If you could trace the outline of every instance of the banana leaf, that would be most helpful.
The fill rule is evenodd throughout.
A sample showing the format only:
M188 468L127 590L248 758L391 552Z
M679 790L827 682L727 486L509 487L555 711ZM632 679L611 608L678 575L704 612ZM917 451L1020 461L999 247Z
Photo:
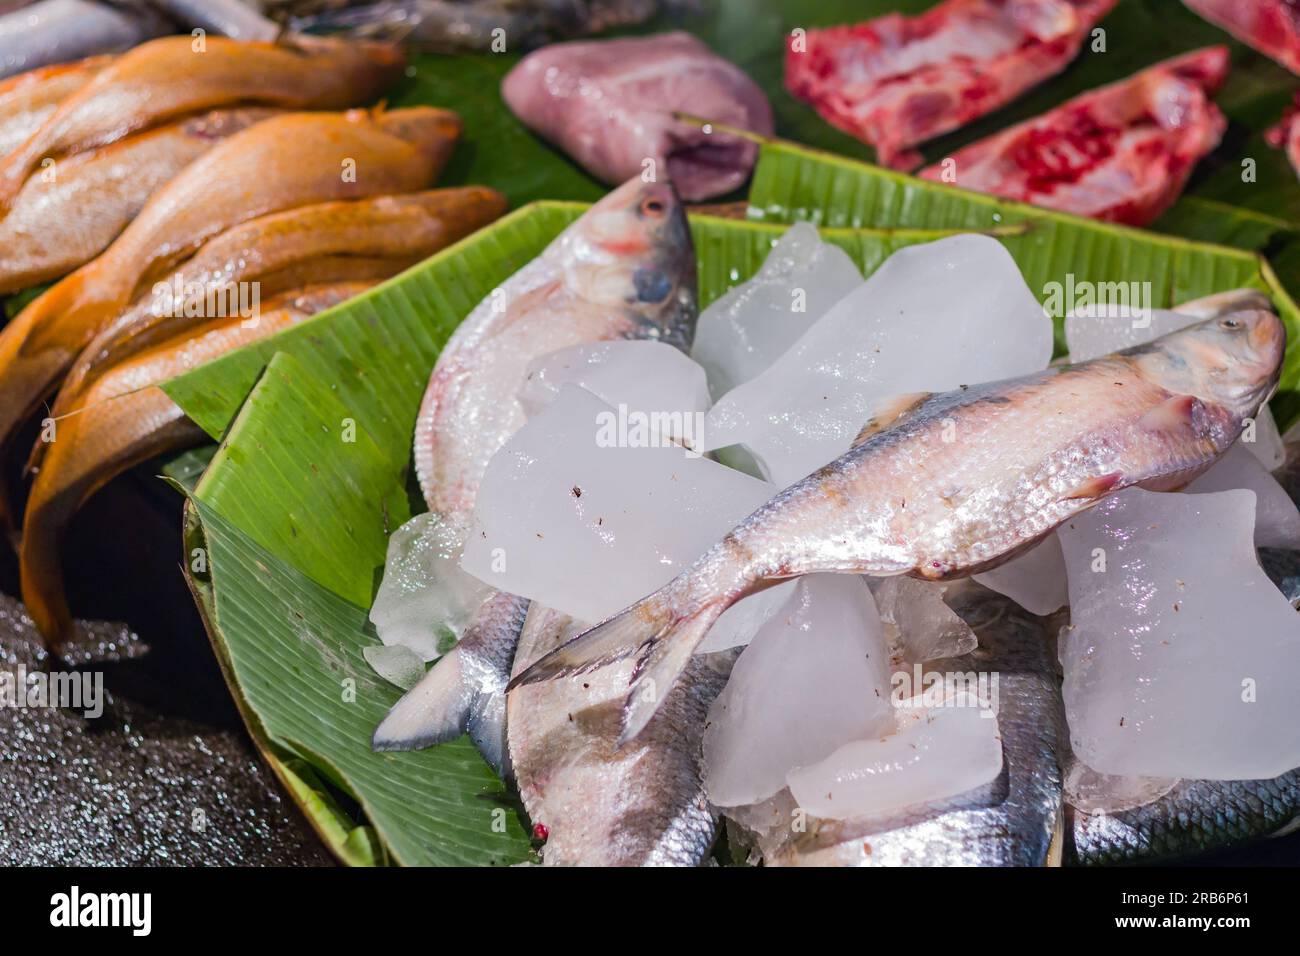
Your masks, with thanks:
M1270 293L1293 343L1300 337L1300 312L1265 258L1246 250L1186 240L1041 209L917 178L789 143L772 141L763 146L750 193L750 216L760 222L805 220L841 229L868 222L883 227L925 226L958 229L983 229L1021 224L1024 231L1001 238L1018 263L1030 288L1050 305L1053 292L1082 284L1145 283L1150 307L1167 307L1214 292L1237 287L1255 287ZM1289 349L1273 411L1287 423L1300 411L1300 350ZM1061 320L1069 304L1055 310L1058 354L1064 350Z
M416 754L374 754L369 749L370 733L400 692L374 675L361 654L378 640L366 616L384 563L387 535L413 512L408 459L414 416L436 353L459 319L580 214L582 205L546 203L529 206L378 288L293 329L167 383L168 393L222 443L195 486L192 481L211 452L190 452L167 467L180 488L190 488L187 572L219 660L263 754L325 840L345 863L518 863L530 854L526 833L506 793L466 739ZM708 302L758 269L782 227L701 216L692 218L703 298ZM868 273L897 248L949 234L932 230L828 231ZM348 802L360 808L356 820L339 806Z

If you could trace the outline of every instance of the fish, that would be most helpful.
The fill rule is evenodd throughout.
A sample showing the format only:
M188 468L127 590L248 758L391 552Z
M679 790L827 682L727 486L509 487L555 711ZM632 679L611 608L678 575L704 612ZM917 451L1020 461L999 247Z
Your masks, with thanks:
M1075 865L1104 865L1175 860L1210 851L1231 848L1267 837L1291 834L1300 824L1300 770L1293 770L1268 780L1179 780L1154 801L1116 811L1090 812L1066 803L1065 859Z
M1293 73L1300 74L1300 22L1297 18L1294 3L1289 0L1183 0L1187 7L1208 21L1223 29L1239 40L1274 60Z
M56 655L73 636L73 623L66 600L58 548L63 533L80 506L103 485L126 470L162 454L201 443L207 437L158 386L167 379L242 346L267 337L368 289L372 282L350 282L318 286L286 293L267 302L256 323L239 316L220 318L135 355L103 374L87 391L78 405L58 424L56 441L51 442L45 464L32 486L27 505L20 554L20 577L23 599L36 628Z
M1122 81L1083 94L1042 115L979 140L918 174L924 178L1097 219L1138 226L1149 224L1176 201L1196 164L1218 145L1228 122L1210 98L1222 83L1229 68L1229 52L1224 46L1204 48L1157 64Z
M269 109L238 109L217 111L168 124L125 138L105 147L72 156L60 164L57 177L49 181L39 172L29 178L0 224L0 247L6 250L0 265L0 294L10 293L53 280L76 269L103 251L155 193L187 165L223 139L277 112Z
M47 397L84 347L137 297L139 287L150 287L207 240L237 224L270 213L329 200L400 193L427 188L439 174L459 139L461 124L456 114L428 106L384 112L298 113L272 117L223 140L192 163L160 189L105 252L41 294L0 331L0 447L11 442L16 428ZM362 170L359 176L347 176L348 168Z
M650 338L689 350L697 314L696 261L684 209L670 182L644 183L637 177L607 194L462 322L438 357L417 415L413 455L420 488L430 511L463 530L471 520L479 485L489 460L526 419L515 397L532 359L571 345L607 339ZM376 729L371 745L378 750L410 749L455 739L467 730L501 774L508 773L501 701L528 601L508 594L488 597L460 640L390 711Z
M692 660L636 744L622 749L618 744L620 703L631 667L618 665L584 679L521 687L508 694L506 723L513 774L536 835L545 839L541 860L548 866L697 866L706 859L717 835L719 814L707 801L702 774L702 739L709 705L724 687L734 654L703 655ZM516 673L563 643L584 626L535 602L529 609L515 658Z
M871 421L847 453L773 497L664 587L578 637L512 679L511 688L597 668L633 655L638 659L624 709L624 741L635 738L715 620L735 601L782 580L815 572L862 573L878 577L906 573L926 580L945 580L987 571L1025 551L1064 521L1128 486L1157 491L1178 489L1222 457L1277 385L1286 341L1285 327L1273 312L1254 308L1211 319L1109 356L918 399L892 419Z
M282 32L282 27L242 0L150 0L154 5L165 11L186 27L203 29L235 40L273 42Z
M0 81L0 160L30 137L53 113L60 103L79 90L111 62L114 57L107 55L92 57L71 63L30 70Z
M709 130L674 117L674 111L688 112L715 123L769 137L773 131L772 108L758 86L735 66L713 53L702 41L682 31L651 36L556 44L527 55L502 81L502 96L513 113L526 125L563 150L598 179L615 184L646 171L666 171L682 198L693 203L734 191L748 179L758 155L757 142L722 130Z
M94 337L68 371L50 416L56 419L85 388L99 370L211 316L209 303L225 307L241 285L256 283L259 296L270 296L289 289L328 282L388 277L473 233L505 213L507 201L501 193L484 187L470 186L356 200L326 202L273 213L242 223L206 243L195 255Z
M1005 763L998 777L983 786L958 796L872 816L841 820L820 819L807 814L795 825L797 807L788 789L776 800L734 813L746 843L755 843L765 866L1039 866L1060 864L1063 844L1063 776L1061 744L1065 734L1065 716L1048 620L1026 612L1013 601L967 579L957 583L946 597L955 612L975 630L979 647L964 656L926 663L927 672L996 674L998 691L997 721Z
M0 16L0 78L93 55L122 51L169 31L169 23L145 3L110 4L85 0L43 0Z
M651 18L659 8L691 7L695 4L678 0L479 0L469 3L440 0L389 0L337 9L290 12L287 22L293 30L309 33L342 33L405 43L421 49L447 53L467 52L503 52L498 46L503 40L509 49L531 49L558 38L599 33L615 27L637 25Z
M57 158L109 144L131 133L186 114L232 106L266 106L292 110L338 110L370 102L400 77L405 64L401 51L389 45L320 38L294 38L281 44L243 42L208 36L199 41L188 35L151 40L119 56L81 89L67 98L34 134L0 161L0 212L6 211L33 170L46 158Z
M785 61L785 83L791 94L810 103L829 123L875 147L880 164L908 171L922 162L914 147L990 113L1061 71L1074 59L1095 24L1112 10L1117 0L947 0L912 18L894 12L859 24L791 31Z

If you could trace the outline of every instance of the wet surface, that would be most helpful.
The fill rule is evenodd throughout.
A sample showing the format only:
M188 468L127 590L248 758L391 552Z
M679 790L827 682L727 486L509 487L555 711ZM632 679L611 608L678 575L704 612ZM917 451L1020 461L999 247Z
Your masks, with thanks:
M333 860L257 756L235 710L176 563L180 550L180 498L151 476L136 474L111 485L89 505L72 529L66 553L72 606L78 614L130 623L84 627L70 663L54 663L54 669L103 676L104 715L90 720L78 710L0 706L0 865L330 865ZM29 674L49 665L22 606L11 596L17 589L13 555L0 543L0 671Z

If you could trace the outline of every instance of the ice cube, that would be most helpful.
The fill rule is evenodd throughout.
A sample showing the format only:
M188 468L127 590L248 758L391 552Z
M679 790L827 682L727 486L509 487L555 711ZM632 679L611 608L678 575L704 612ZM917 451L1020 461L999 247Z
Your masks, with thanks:
M371 667L379 676L403 690L409 690L421 681L425 675L426 669L420 655L408 647L401 645L381 645L366 645L362 650L363 657Z
M948 606L943 597L950 585L939 582L925 582L906 576L867 579L872 592L891 647L901 663L909 664L964 655L972 651L979 645L976 636L968 624Z
M1255 493L1255 542L1257 547L1268 547L1292 550L1300 549L1300 511L1278 482L1243 444L1239 442L1232 446L1222 458L1186 488L1187 492L1195 494L1210 493L1240 488L1249 489Z
M835 245L821 241L814 225L802 223L793 226L777 241L756 276L720 297L699 316L692 355L707 371L711 392L717 396L754 377L768 367L834 304L862 283L861 273L848 255Z
M818 762L849 741L886 732L894 726L889 697L890 668L880 622L865 580L855 575L820 574L801 578L788 605L762 628L736 662L727 685L711 707L704 736L705 781L710 800L717 806L740 806L762 801L785 787L787 774L793 769Z
M518 398L527 416L531 418L554 399L563 384L570 383L587 389L607 404L646 416L651 428L691 446L700 435L704 415L711 403L703 368L679 350L664 343L645 340L627 340L580 344L541 356L529 365Z
M977 582L1010 598L1032 614L1043 616L1053 613L1068 602L1068 588L1065 565L1059 541L1055 534L1051 534L1029 551L994 569L974 576Z
M1165 309L1138 309L1120 305L1093 306L1068 313L1063 323L1071 362L1082 362L1150 341L1202 320L1202 318Z
M437 659L445 645L460 636L492 589L461 569L459 559L466 529L431 513L415 516L390 535L382 580L369 616L383 644L407 646L425 661Z
M1059 531L1068 571L1072 619L1059 644L1072 749L1090 768L1107 775L1206 779L1268 779L1300 765L1300 618L1259 567L1253 543L1254 493L1245 489L1203 494L1159 494L1130 488L1067 522Z
M771 496L773 486L641 432L619 430L619 413L587 390L566 383L555 399L510 439L488 464L477 498L476 521L465 546L462 568L495 588L529 598L581 620L600 621L663 585Z
M708 632L697 649L697 653L715 653L748 644L766 622L784 610L796 592L798 580L791 580L751 595L728 608Z
M1168 794L1180 781L1176 778L1142 777L1128 777L1098 773L1076 758L1069 762L1063 786L1063 795L1066 803L1077 810L1089 813L1117 813L1149 804Z
M765 371L726 394L709 413L704 444L708 450L743 442L775 485L786 486L841 455L883 400L908 393L949 390L962 385L1026 374L1046 367L1052 352L1053 325L1025 283L1013 259L1000 243L984 235L964 234L906 248L893 254L868 280L836 304Z
M1276 422L1268 406L1264 406L1254 418L1253 429L1249 421L1240 441L1261 463L1270 472L1282 466L1286 459L1286 450Z
M909 699L896 708L897 729L886 736L855 741L841 747L823 761L792 772L787 780L798 805L811 816L827 819L843 819L895 810L919 803L936 801L970 791L997 777L1002 767L1001 739L994 713L976 694L962 687L947 695L938 703L928 705L919 697Z

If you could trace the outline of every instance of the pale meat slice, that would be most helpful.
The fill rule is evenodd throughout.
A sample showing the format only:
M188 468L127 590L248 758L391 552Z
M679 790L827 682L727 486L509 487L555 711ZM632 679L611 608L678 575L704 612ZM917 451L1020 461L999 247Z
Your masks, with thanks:
M1293 0L1184 0L1185 5L1207 20L1295 73L1300 74L1300 5Z
M1212 46L1158 64L1123 81L1080 95L1047 113L976 142L920 172L922 177L1092 218L1141 226L1153 221L1177 199L1196 163L1218 145L1227 122L1210 98L1228 71L1228 50Z
M1287 107L1280 122L1266 131L1265 138L1268 144L1276 148L1284 149L1293 168L1300 176L1300 121L1296 121L1300 114L1300 94L1297 94L1294 102Z
M875 147L881 164L900 169L914 169L922 157L909 148L960 127L995 110L1064 69L1076 55L1093 25L1109 12L1117 0L948 0L915 17L895 13L857 24L791 33L786 56L786 85L793 94L809 102L825 120Z

